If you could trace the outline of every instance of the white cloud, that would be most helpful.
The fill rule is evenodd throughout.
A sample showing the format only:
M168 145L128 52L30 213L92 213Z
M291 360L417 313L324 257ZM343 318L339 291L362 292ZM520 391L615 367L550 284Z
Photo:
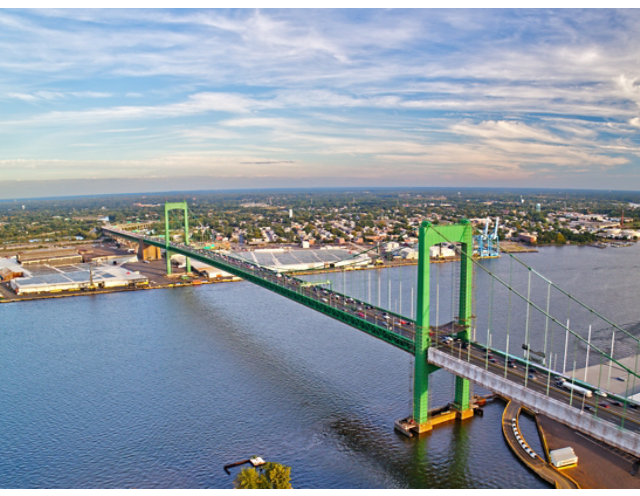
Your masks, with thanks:
M11 92L7 94L7 96L12 99L16 99L28 102L32 102L38 100L38 99L35 95L22 93L15 93Z
M602 172L635 161L640 152L634 138L640 125L640 55L636 43L640 25L640 11L486 10L248 10L0 10L0 84L8 110L0 116L6 157L44 156L38 167L40 173L85 174L77 162L96 174L137 173L153 170L141 157L160 170L172 162L181 170L206 171L222 158L242 172L252 162L297 160L303 174L318 174L318 162L342 174L366 162L384 172L386 164L402 164L406 181L428 169L451 175L458 171L490 178L492 167L500 177L529 178L532 169L575 171L590 167L593 185L603 185ZM123 160L103 162L105 150L115 150ZM47 157L62 157L57 161L46 162Z
M4 124L15 125L44 124L54 122L58 124L65 123L71 123L75 124L88 122L92 123L134 119L171 118L190 116L212 112L239 113L247 113L254 109L268 107L268 104L260 101L234 94L205 92L191 95L184 101L165 105L127 106L104 107L77 111L53 111L23 120L13 121L5 121Z
M92 91L79 91L67 92L47 90L42 90L31 93L16 93L10 92L6 95L10 98L16 99L28 102L47 101L52 101L66 99L71 97L76 98L92 98L96 99L101 98L108 98L114 95L110 94L112 93Z
M485 121L478 124L466 122L456 124L451 127L452 132L459 134L487 139L526 140L530 140L560 143L565 141L546 130L533 127L517 121Z

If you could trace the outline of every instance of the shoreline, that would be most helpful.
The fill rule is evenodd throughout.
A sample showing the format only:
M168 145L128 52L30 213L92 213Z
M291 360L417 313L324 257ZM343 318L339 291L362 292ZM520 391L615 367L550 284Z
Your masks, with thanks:
M155 260L148 262L141 261L123 264L123 266L133 271L137 271L149 278L149 284L141 285L134 287L117 287L105 289L91 289L31 294L33 295L17 295L7 287L7 283L0 283L0 303L12 303L16 302L99 294L106 294L119 292L180 287L241 281L241 278L233 277L218 277L210 279L193 274L188 276L184 270L174 268L171 276L166 276L166 266L164 260ZM348 271L373 270L412 266L417 266L418 260L404 260L400 261L389 261L385 263L360 267L349 267L345 268L335 267L290 271L285 273L294 276L300 276ZM527 246L517 242L503 241L501 245L501 253L538 253L540 248L567 246L583 246L601 248L592 244L576 245L553 245ZM438 259L431 259L430 263L446 263L459 261L461 257L450 257ZM484 257L488 258L500 258L498 257Z
M218 277L210 279L193 274L189 275L182 269L174 268L171 276L166 275L166 264L164 260L154 260L147 263L142 261L126 263L121 266L133 272L138 272L147 278L149 282L141 285L106 288L99 288L18 295L8 288L6 283L0 284L0 303L12 303L57 298L106 294L132 291L175 288L240 281L242 279L235 277Z

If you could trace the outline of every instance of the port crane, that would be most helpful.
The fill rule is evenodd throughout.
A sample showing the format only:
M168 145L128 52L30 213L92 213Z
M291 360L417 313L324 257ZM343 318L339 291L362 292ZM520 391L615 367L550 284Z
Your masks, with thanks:
M487 216L482 234L474 235L474 239L476 246L475 254L481 258L494 257L499 257L500 253L498 233L499 221L499 217L496 217L493 231L489 234L489 226L491 219Z

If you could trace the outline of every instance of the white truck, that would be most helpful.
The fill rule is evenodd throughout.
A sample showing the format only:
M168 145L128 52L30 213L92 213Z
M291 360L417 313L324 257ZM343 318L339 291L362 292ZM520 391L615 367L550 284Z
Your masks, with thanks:
M593 394L591 390L582 387L578 385L573 384L565 380L560 380L556 383L558 387L562 387L569 390L583 395L588 398L592 397Z

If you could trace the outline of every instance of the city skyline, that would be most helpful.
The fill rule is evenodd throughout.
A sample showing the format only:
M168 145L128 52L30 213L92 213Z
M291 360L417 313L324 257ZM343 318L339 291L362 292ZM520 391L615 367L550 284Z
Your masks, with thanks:
M609 10L601 9L474 9L432 10L340 9L36 10L0 9L0 80L1 116L0 198L149 191L223 189L227 188L433 186L542 188L638 189L640 157L640 55L636 33L640 32L640 12L636 9Z

